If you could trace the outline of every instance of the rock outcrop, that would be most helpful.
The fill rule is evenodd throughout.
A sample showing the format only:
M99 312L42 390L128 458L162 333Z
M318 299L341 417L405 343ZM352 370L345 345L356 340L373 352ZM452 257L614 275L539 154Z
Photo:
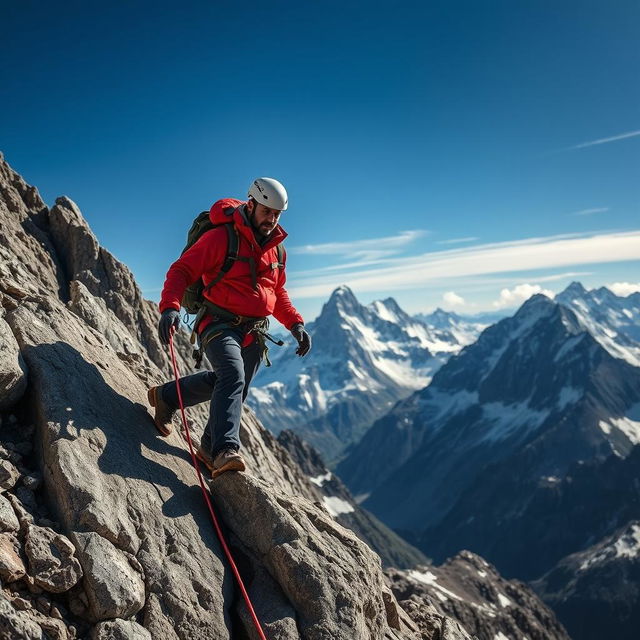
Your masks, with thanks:
M528 638L532 640L569 640L569 636L550 609L542 603L531 589L517 580L506 580L499 575L495 568L480 557L468 551L463 551L440 566L427 566L408 571L387 570L386 574L394 593L400 604L419 625L424 638L437 638L442 636L432 635L439 618L441 628L446 629L452 624L452 617L479 640L493 640L505 638Z

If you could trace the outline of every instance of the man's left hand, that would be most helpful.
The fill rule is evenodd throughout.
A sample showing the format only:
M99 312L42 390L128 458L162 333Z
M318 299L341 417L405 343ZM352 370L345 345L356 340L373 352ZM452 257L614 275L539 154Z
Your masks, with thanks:
M298 347L296 350L296 354L302 357L306 355L311 350L311 338L309 334L305 329L303 324L299 323L292 327L290 331L291 333L298 343Z

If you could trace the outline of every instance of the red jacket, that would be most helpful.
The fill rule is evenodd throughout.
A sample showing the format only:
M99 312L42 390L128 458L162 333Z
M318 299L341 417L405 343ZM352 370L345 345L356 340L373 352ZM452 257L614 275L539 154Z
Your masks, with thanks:
M260 317L272 315L289 330L295 323L302 323L303 319L291 302L284 286L286 279L284 268L272 267L278 260L276 246L286 238L286 233L278 224L263 247L258 244L251 226L244 216L244 202L229 198L217 201L211 208L209 216L213 224L229 223L229 218L224 212L234 208L232 219L239 236L238 257L254 257L257 273L257 285L254 289L248 261L236 261L225 275L205 293L205 297L226 310L244 316ZM159 306L161 312L167 309L180 309L180 302L186 287L201 278L205 286L218 274L226 256L228 241L226 228L219 226L202 235L182 256L171 265L167 273ZM208 323L205 317L200 326L201 331Z

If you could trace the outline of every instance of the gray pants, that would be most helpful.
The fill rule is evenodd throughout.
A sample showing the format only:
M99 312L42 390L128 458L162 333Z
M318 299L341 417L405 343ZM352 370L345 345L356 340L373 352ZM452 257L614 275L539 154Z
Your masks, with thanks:
M192 406L210 400L209 418L204 430L201 446L214 456L224 448L238 449L240 445L239 435L242 405L247 395L250 383L259 367L261 356L261 349L257 339L245 348L241 346L246 334L246 328L226 328L206 345L205 351L214 371L206 371L180 378L180 388L184 406ZM162 398L172 408L179 408L176 384L173 380L161 387Z

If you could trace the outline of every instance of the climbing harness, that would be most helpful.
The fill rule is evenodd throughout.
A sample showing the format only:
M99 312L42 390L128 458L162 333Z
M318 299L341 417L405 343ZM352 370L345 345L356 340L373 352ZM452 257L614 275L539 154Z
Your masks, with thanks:
M278 346L283 346L283 340L277 340L268 333L269 321L267 317L258 317L244 316L232 313L204 298L200 308L193 322L190 342L194 345L198 343L198 347L193 349L193 354L196 368L200 368L207 344L220 335L224 329L240 327L244 327L247 333L253 333L260 346L260 358L265 361L265 366L272 366L268 356L268 348L266 341L270 341ZM211 317L211 323L198 335L198 327L203 318L208 315Z
M213 508L209 494L206 490L191 438L190 432L186 418L179 381L179 375L177 362L174 348L173 339L174 328L172 328L169 340L170 351L182 421L184 429L183 436L188 445L193 465L196 471L198 480L203 496L205 502L207 506L218 538L236 579L246 604L254 625L259 636L260 640L267 640L256 614L237 567L223 534L222 530Z

